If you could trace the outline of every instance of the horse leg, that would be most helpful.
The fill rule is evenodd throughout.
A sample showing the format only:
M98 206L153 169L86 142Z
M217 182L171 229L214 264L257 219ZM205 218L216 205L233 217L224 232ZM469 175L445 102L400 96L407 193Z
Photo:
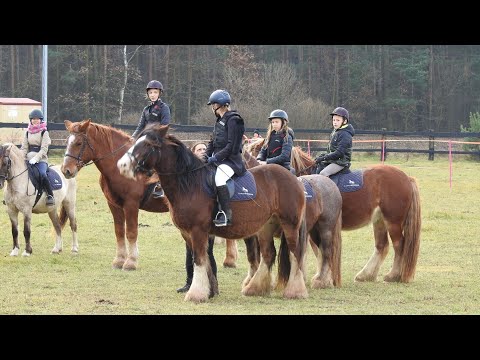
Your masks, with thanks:
M260 260L260 249L257 237L256 235L245 239L244 240L246 246L247 258L250 265L249 271L246 277L242 283L242 289L247 286L253 276L258 269L259 264Z
M18 210L13 210L9 208L7 211L8 212L11 224L11 229L13 241L13 248L10 254L10 256L18 256L19 251L18 234Z
M123 266L123 270L136 270L138 263L138 249L137 245L138 231L138 211L139 213L138 203L136 203L136 206L132 204L125 204L124 209L124 214L126 221L126 236L128 240L128 255L126 260Z
M116 269L122 269L126 259L127 253L125 242L125 216L123 210L115 205L108 202L108 205L112 214L114 222L114 226L117 243L116 250L116 255L112 263L112 267Z
M304 246L306 246L306 225L304 220L301 228L297 230L292 226L283 225L284 232L281 237L281 242L287 242L283 244L284 251L280 250L280 261L286 256L285 252L288 252L290 263L290 273L284 291L283 296L290 299L297 298L308 298L308 292L305 283L304 261L305 249L301 250L300 242L302 241L302 237L304 237L303 241L305 241Z
M56 235L56 240L55 245L51 252L53 254L58 254L62 251L63 245L61 235L61 227L60 223L56 209L55 210L48 212L48 214L54 227Z
M389 248L388 239L388 235L383 216L378 208L376 209L373 215L372 220L374 233L375 243L374 251L367 263L359 273L355 276L354 281L362 282L365 281L376 281L379 270L384 260L388 253Z
M401 267L403 247L404 241L403 232L400 224L388 224L388 232L392 240L394 251L394 255L393 264L391 270L384 277L384 281L389 282L399 282L401 279Z
M223 262L223 266L225 267L232 268L236 268L236 262L238 255L237 243L236 240L234 240L226 239L226 253L225 258Z
M207 255L208 238L208 234L198 230L193 230L191 236L191 242L194 264L194 271L192 283L184 298L185 301L192 301L196 303L207 301L212 292L212 278L215 278L210 265L210 261ZM186 235L182 234L186 242L189 241L188 236L186 239ZM218 287L217 292L218 294Z
M22 256L30 256L32 252L32 248L30 243L31 227L31 213L27 214L24 214L24 232L23 230L25 241L25 249L23 253L22 252Z
M317 273L313 277L311 281L311 287L315 289L332 288L334 285L331 266L332 250L332 235L331 231L324 231L320 228L320 224L316 223L310 232L310 236L313 240L312 242L321 244L321 257L319 256L316 257L317 261Z
M257 270L249 281L242 289L241 293L246 296L261 296L270 294L272 287L272 282L271 269L274 263L276 256L276 249L275 249L273 236L278 225L275 221L270 220L269 222L265 224L258 234L258 241L261 255L259 264ZM245 284L246 279L244 281Z

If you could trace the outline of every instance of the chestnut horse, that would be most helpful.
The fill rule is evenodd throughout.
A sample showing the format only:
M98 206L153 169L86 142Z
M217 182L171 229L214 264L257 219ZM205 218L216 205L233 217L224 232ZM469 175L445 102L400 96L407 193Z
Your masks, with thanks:
M307 230L310 236L310 243L317 259L317 271L312 280L311 288L324 288L336 286L341 286L341 220L342 198L339 190L335 183L327 177L318 175L306 175L298 178L310 184L314 197L306 202L306 216ZM247 168L252 168L261 164L247 151L242 153ZM250 250L247 245L247 252L250 262ZM322 257L318 257L318 248L321 251ZM227 244L233 240L226 239ZM279 231L274 235L279 235Z
M9 256L18 256L19 251L18 234L18 215L22 212L24 219L24 227L23 232L25 240L25 249L21 256L31 256L32 248L30 243L32 214L48 213L56 233L56 241L51 253L56 254L61 253L63 246L61 232L68 218L73 237L71 252L78 253L77 225L75 213L77 184L75 179L65 179L57 165L49 168L56 171L60 179L62 184L61 188L54 188L53 193L56 201L54 206L46 206L44 192L36 203L36 194L35 187L30 179L27 165L22 151L12 143L6 143L0 147L0 190L6 184L4 196L4 202L7 206L7 212L10 218L13 241L13 248Z
M166 195L170 203L170 213L172 220L193 252L194 256L194 274L191 286L185 297L186 301L202 302L218 293L206 251L208 235L212 234L231 239L241 239L257 235L262 259L254 276L243 283L242 295L264 295L270 293L272 284L271 271L276 255L273 234L279 223L283 231L279 253L278 278L277 287L283 289L283 296L287 298L306 298L308 294L305 284L304 261L307 235L306 231L305 212L306 202L303 187L292 173L278 165L260 166L250 169L257 187L256 196L249 200L231 202L233 217L233 225L215 228L212 221L216 200L203 189L209 174L213 174L213 165L207 165L190 151L183 143L174 136L167 133L169 126L156 124L144 130L133 147L119 160L117 165L123 175L133 180L140 173L150 173L153 169L159 177Z
M75 123L65 119L65 126L70 133L63 162L61 169L66 178L72 178L76 176L81 168L94 163L101 174L99 179L101 188L106 198L113 217L117 244L115 257L113 261L113 268L128 270L136 270L138 261L138 249L137 245L138 227L138 217L139 209L151 212L169 212L168 201L165 197L161 198L155 198L145 193L149 185L147 181L137 181L121 176L116 165L117 161L133 144L131 136L120 130L107 126L102 125L86 120ZM125 236L128 240L128 251L126 245Z
M379 270L389 250L389 234L393 245L394 257L392 268L383 278L386 282L409 282L414 279L420 243L421 221L421 211L419 190L415 179L407 175L397 167L386 165L371 165L363 169L363 187L359 190L351 192L341 192L343 202L342 209L342 230L356 230L373 222L375 246L373 254L361 271L356 274L355 281L376 281ZM291 165L295 168L297 175L309 174L315 171L316 165L314 160L298 146L292 149ZM255 142L248 149L253 156L257 155L264 141Z

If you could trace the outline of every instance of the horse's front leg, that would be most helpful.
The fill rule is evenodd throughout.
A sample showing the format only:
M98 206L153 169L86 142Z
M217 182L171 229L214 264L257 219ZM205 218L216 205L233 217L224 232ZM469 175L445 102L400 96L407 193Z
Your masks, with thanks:
M237 243L236 240L225 239L226 245L226 252L223 264L224 267L235 268L238 255Z
M10 254L10 256L18 256L19 251L18 234L18 210L15 209L15 210L8 208L7 212L8 212L11 224L11 229L13 241L13 248Z
M216 286L211 282L211 278L215 278L211 269L210 261L207 255L208 237L208 233L198 230L191 232L191 241L194 264L194 272L191 286L185 297L184 301L192 301L197 303L207 301L211 294L218 293L218 286L216 292L211 286ZM181 234L185 238L187 235Z
M61 235L61 227L59 219L57 213L56 208L55 210L48 212L48 214L54 227L56 234L56 240L55 245L51 252L53 254L58 254L62 251L63 245Z
M127 252L125 244L125 216L123 210L115 205L108 202L108 205L112 214L114 222L114 226L117 244L116 249L116 255L112 263L112 267L116 269L122 269L127 257Z
M126 260L123 266L123 270L136 270L138 263L138 249L137 245L138 231L138 212L139 214L138 202L133 203L126 203L124 207L124 213L126 221L126 235L128 242L128 255Z
M260 261L260 250L257 236L255 235L244 239L245 244L246 246L247 258L250 265L249 271L246 277L242 283L242 289L247 286L254 275L258 269Z

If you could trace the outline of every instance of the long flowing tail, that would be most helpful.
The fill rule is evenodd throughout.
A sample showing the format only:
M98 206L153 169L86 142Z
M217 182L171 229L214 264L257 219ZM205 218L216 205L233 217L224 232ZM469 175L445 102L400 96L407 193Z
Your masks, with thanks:
M404 231L404 242L401 266L401 282L408 282L414 279L420 243L421 219L421 212L419 190L415 179L410 178L413 193L412 200L406 219L403 225Z
M65 208L62 204L60 211L59 218L61 228L63 229L65 225L68 218L68 216Z
M335 287L341 287L341 260L342 238L341 234L342 224L342 213L341 209L334 229L332 233L332 241L333 245L332 250L331 265L333 283Z

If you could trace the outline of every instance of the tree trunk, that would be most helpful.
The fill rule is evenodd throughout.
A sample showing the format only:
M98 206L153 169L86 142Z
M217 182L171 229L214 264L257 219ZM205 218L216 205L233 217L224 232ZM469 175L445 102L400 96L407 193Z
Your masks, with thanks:
M106 95L107 91L106 86L107 76L107 72L108 52L108 46L104 44L104 50L103 48L104 55L103 53L104 57L103 65L104 65L103 70L103 74L102 95L102 120L105 121L106 117Z
M124 75L123 84L120 90L120 97L119 114L118 123L121 124L122 122L122 114L124 102L124 95L128 77L128 70L127 49L127 45L124 45L123 50L124 73Z
M15 45L10 45L10 69L11 67L10 74L11 75L10 79L11 97L14 97L15 91Z

